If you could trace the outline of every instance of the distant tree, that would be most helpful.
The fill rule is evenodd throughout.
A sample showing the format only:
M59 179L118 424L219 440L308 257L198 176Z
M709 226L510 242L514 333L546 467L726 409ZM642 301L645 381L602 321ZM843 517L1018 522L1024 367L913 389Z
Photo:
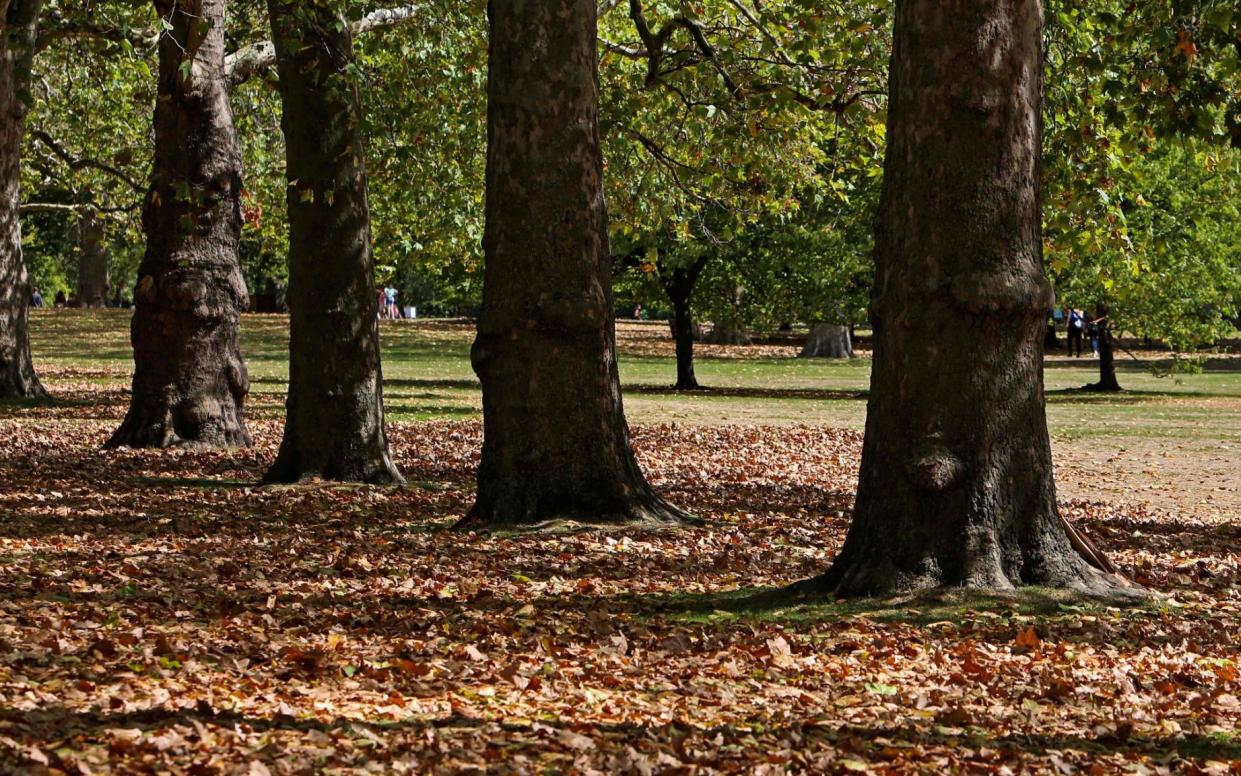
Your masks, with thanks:
M1124 584L1107 563L1058 513L1044 404L1041 340L1053 293L1042 269L1040 215L1041 3L1037 0L957 0L948 4L898 0L892 58L885 177L875 245L876 281L872 304L875 356L856 508L844 546L829 570L804 588L833 595L879 595L943 586L1001 590L1020 585L1044 585L1097 593L1119 590Z
M130 408L124 421L107 444L112 447L221 447L250 445L251 438L242 417L250 380L239 350L239 315L250 303L237 255L241 226L241 157L229 103L225 55L226 0L155 0L155 9L166 27L159 37L158 96L154 113L155 157L143 218L147 244L134 294L135 312L132 324L135 370Z
M290 239L288 302L291 316L290 375L286 425L279 455L264 479L290 483L315 474L328 479L387 484L402 481L390 456L384 421L377 313L364 144L351 33L342 2L304 4L295 0L268 0L273 40L279 63L279 88L284 108L282 125L286 142Z
M476 502L462 526L529 523L560 517L592 522L674 522L685 516L656 495L637 467L622 406L616 359L608 227L598 120L599 98L595 0L492 0L490 5L489 128L483 308L471 357L483 387L484 441Z

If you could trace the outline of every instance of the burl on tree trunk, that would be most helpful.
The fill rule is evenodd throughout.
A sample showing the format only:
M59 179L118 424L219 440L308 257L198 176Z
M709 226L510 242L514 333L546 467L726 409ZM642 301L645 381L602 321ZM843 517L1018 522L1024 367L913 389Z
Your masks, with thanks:
M1006 591L1020 585L1043 585L1090 593L1117 592L1128 585L1058 513L1044 403L1041 346L1045 314L1054 299L1041 262L1039 167L1042 11L1038 0L897 0L885 179L875 250L877 276L871 310L876 331L873 374L855 515L843 548L830 571L802 588L840 596L883 595L944 586Z
M608 237L599 135L595 0L494 0L490 3L489 132L483 309L471 358L483 387L484 439L476 505L460 525L529 524L556 518L592 522L672 522L685 516L656 496L637 466L624 416L617 369Z
M21 202L20 181L21 159L29 82L35 47L35 35L43 0L10 0L4 12L3 27L0 31L0 398L43 398L47 394L34 369L29 345L28 316L30 289L21 243L20 206Z
M340 4L305 4L295 0L269 0L268 7L278 64L287 164L290 243L288 299L290 311L290 378L284 438L277 459L264 478L270 482L294 482L314 475L333 480L386 484L399 483L402 479L391 459L384 421L378 325L361 109L352 66L354 59L350 29Z
M134 294L135 312L131 327L135 366L131 404L124 422L108 443L108 447L227 447L251 444L243 418L243 402L250 388L247 371L238 348L239 313L249 305L237 251L241 227L241 157L229 104L224 62L226 0L154 0L158 15L171 26L162 32L159 41L159 80L154 118L155 156L143 217L147 243Z

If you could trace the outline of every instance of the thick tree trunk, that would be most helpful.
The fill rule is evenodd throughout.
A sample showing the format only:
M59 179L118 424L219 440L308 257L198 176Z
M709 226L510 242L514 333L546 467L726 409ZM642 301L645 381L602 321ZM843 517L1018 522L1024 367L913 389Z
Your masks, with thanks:
M250 437L243 420L243 403L250 385L238 343L239 314L250 305L237 254L241 225L241 157L233 123L224 68L226 0L154 0L158 15L171 26L160 35L158 96L154 113L155 153L151 184L143 215L147 243L134 294L135 310L131 328L135 365L131 405L124 421L107 445L111 447L225 447L250 445Z
M108 258L105 239L106 235L104 223L94 210L88 209L82 212L78 225L78 240L79 256L77 294L78 306L86 308L106 307L108 288Z
M694 372L694 350L695 328L692 313L692 296L697 281L706 263L707 257L703 257L687 267L678 267L664 272L664 289L673 307L673 318L672 325L676 351L677 373L676 390L696 390L700 388Z
M342 4L305 4L295 0L267 0L277 57L287 159L289 224L290 379L284 437L277 460L264 478L268 481L291 482L314 476L335 480L388 484L402 481L390 456L384 421L377 310L360 104L352 70L353 48Z
M853 357L852 341L849 327L845 325L821 324L812 329L805 345L798 357L803 358L809 358L813 357L826 358L847 359Z
M1119 392L1123 390L1119 384L1115 366L1115 349L1113 335L1108 321L1106 308L1100 307L1097 311L1098 324L1097 322L1098 351L1100 378L1099 382L1085 386L1085 390L1100 392Z
M3 14L4 28L0 30L0 398L41 398L47 395L34 370L29 344L28 315L30 288L21 245L20 206L21 202L20 181L21 158L26 112L25 93L29 85L38 19L42 8L42 0L10 0Z
M1039 0L897 0L891 79L887 159L875 254L877 273L872 309L875 332L875 358L856 510L844 547L830 570L805 588L838 596L881 595L945 586L1005 591L1019 585L1042 585L1098 594L1122 589L1124 581L1092 565L1109 565L1095 552L1089 562L1077 546L1089 547L1058 515L1044 405L1042 365L1043 319L1054 298L1042 270L1039 177L1042 15Z
M484 439L476 504L461 526L534 523L560 518L589 522L672 522L684 516L655 495L637 466L623 412L616 358L608 237L599 136L595 0L494 0L490 1L489 134L483 311L471 358L483 387Z

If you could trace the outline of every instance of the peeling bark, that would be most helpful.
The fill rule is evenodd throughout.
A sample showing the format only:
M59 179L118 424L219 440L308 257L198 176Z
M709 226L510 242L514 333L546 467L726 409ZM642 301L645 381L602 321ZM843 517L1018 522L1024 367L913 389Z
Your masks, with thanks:
M623 411L616 360L609 249L598 121L598 77L595 0L493 0L490 4L489 126L484 301L471 360L483 386L484 440L476 504L460 525L530 524L559 518L590 522L674 522L685 516L656 495L638 469Z
M159 40L159 79L154 119L156 157L142 219L147 243L134 294L135 310L131 328L135 365L131 403L126 418L109 442L108 447L229 447L251 444L243 417L243 402L249 390L248 372L238 349L239 314L250 305L237 253L241 227L241 156L233 123L224 68L226 0L155 0L156 11L170 26Z

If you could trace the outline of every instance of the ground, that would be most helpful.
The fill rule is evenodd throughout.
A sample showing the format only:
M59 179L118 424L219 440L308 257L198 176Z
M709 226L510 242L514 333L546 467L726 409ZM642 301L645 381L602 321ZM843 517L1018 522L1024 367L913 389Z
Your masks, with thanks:
M790 603L772 593L827 566L843 538L856 475L868 364L797 361L792 345L702 349L699 379L718 390L702 396L672 393L671 343L656 323L621 327L621 371L640 461L657 488L707 521L688 529L461 535L442 531L468 507L480 436L479 395L468 366L469 326L445 322L384 324L385 370L395 456L410 485L398 490L337 486L255 487L278 446L284 374L283 318L247 317L242 325L256 392L249 408L257 446L231 453L100 451L123 414L130 363L124 312L46 312L33 317L35 355L56 403L0 404L0 772L298 773L328 771L639 773L918 771L1241 772L1241 589L1241 504L1236 467L1241 439L1241 361L1219 358L1202 374L1160 379L1136 361L1122 364L1123 397L1096 397L1063 390L1090 381L1093 362L1048 361L1049 407L1063 508L1133 577L1162 597L1124 607L1031 590L1012 598Z

